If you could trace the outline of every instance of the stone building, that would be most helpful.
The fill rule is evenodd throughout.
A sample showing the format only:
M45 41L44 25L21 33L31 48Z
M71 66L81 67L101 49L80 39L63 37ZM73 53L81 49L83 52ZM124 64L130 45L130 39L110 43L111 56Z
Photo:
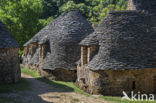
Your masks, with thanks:
M29 41L24 45L24 59L23 64L29 67L29 68L38 70L41 75L42 76L57 80L71 81L75 81L76 79L77 66L76 62L79 60L80 56L80 46L78 45L81 40L82 40L88 35L93 32L93 28L91 26L85 19L78 11L69 11L71 12L61 14L61 15L44 28Z
M156 6L156 1L154 0L128 0L127 9L128 10L139 10L143 11L141 10L151 12L155 12Z
M135 10L131 9L128 7L130 11L124 11L112 12L107 15L101 22L92 34L91 34L81 41L80 46L81 44L81 62L77 68L77 80L76 85L80 88L92 94L115 95L122 95L122 92L130 93L132 91L136 92L140 91L142 93L156 93L156 16L154 12L155 8L153 6L155 2L151 3L152 5L147 8L140 9L142 7L146 7L145 3L141 3L147 1L149 5L151 0L132 0L135 1L141 1L139 2L133 2L133 7ZM129 2L129 5L132 5L132 2ZM141 5L144 4L145 6Z
M20 78L20 66L18 54L18 47L19 49L18 45L12 37L11 37L9 32L3 23L0 20L0 84L9 83L13 83L17 82Z

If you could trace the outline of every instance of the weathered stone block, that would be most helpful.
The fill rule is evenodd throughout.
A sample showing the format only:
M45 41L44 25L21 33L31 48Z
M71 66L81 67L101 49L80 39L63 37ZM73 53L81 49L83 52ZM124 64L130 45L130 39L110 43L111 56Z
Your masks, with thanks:
M18 54L18 48L7 48L3 49L0 49L0 72L1 70L0 75L0 84L7 83L13 83L17 82L20 78L21 77L20 64Z

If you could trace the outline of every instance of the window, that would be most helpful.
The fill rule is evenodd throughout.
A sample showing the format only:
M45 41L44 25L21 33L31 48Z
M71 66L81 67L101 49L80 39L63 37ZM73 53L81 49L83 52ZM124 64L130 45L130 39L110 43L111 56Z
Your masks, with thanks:
M43 58L43 53L44 55L43 49L44 49L43 45L40 45L40 58Z
M81 46L81 65L84 65L89 64L89 63L95 54L97 54L98 48L98 46L96 45L92 45L90 46Z
M24 56L26 56L28 52L28 48L26 47L24 47Z
M135 90L136 88L136 82L134 80L132 83L132 90Z
M31 44L31 55L33 56L35 53L37 48L37 44Z
M82 46L81 49L81 61L82 65L88 64L87 63L87 52L88 54L87 46Z
M46 44L40 44L40 58L44 59L49 51L50 54L51 53L50 46L47 42Z
M87 53L88 52L87 54L88 64L94 56L96 54L97 54L98 49L99 49L97 45L92 45L87 48L88 49Z

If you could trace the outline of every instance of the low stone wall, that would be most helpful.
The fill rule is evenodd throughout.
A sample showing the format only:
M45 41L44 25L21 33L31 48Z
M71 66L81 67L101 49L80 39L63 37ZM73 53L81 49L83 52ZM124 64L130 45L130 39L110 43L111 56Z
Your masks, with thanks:
M129 0L127 6L127 10L136 10L136 8L134 4L134 1L133 0Z
M93 71L78 67L78 72L77 70L78 76L78 78L76 84L78 87L84 90L89 93L94 94L100 94L105 95L118 96L123 95L122 92L124 91L129 94L132 91L136 92L141 91L139 92L148 94L152 93L156 93L156 69L152 69L134 70L113 70L97 71Z
M45 70L39 69L38 71L41 76L52 80L65 81L71 82L75 82L77 77L77 75L75 74L77 74L76 70L71 70L61 69L49 70Z
M75 82L77 78L77 70L68 70L64 69L50 70L46 70L40 69L40 67L36 65L23 65L23 66L32 70L34 70L38 72L40 76L51 80L65 81L70 82Z
M18 48L9 48L5 49L0 49L0 84L9 83L14 83L16 82L20 79L21 75L20 67L20 63L18 55Z

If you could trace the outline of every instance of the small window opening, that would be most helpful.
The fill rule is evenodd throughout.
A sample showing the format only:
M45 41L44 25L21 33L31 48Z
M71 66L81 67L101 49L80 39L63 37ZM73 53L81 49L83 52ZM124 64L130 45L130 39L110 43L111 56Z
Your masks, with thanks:
M92 45L88 47L88 58L87 56L88 60L88 64L90 62L95 55L96 53L97 55L98 50L98 46L96 45Z
M27 47L24 47L24 56L26 56L28 51Z
M35 54L37 47L37 45L32 45L31 50L31 55L33 56Z
M136 82L134 80L132 83L132 90L135 90L136 88Z
M43 45L40 45L40 58L43 58Z
M41 44L40 47L40 58L44 59L49 51L51 54L50 46L47 42L46 44Z
M87 46L83 46L82 48L81 46L81 59L82 65L88 64L87 63L87 55L88 51L87 53L88 49L87 51Z

